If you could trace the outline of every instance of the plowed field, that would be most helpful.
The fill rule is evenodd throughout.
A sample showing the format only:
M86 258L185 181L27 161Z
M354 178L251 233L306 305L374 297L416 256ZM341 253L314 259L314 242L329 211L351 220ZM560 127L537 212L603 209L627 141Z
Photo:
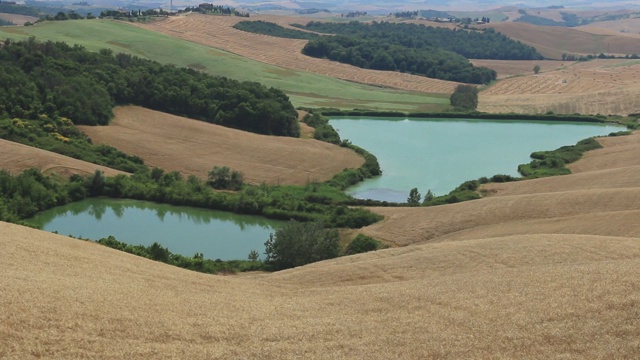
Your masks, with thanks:
M103 127L79 126L82 130L96 142L109 144L129 154L140 156L148 165L162 168L169 171L177 170L187 175L195 175L205 179L213 166L227 166L244 174L246 182L255 183L304 184L310 182L327 180L344 169L358 167L364 162L363 158L348 149L315 140L259 135L158 112L138 107L121 107L115 109L115 118L109 126Z
M234 29L233 25L247 18L211 16L196 14L187 16L170 17L165 20L139 26L172 36L204 45L225 50L253 60L285 68L312 72L354 82L407 90L431 93L451 93L457 84L456 83L396 72L369 70L361 69L353 66L327 60L314 58L303 55L301 51L307 41L303 40L287 39L250 33ZM265 17L255 16L250 20L262 20L284 24L303 21L300 19L285 18L269 16Z
M502 184L493 195L477 201L432 208L374 209L389 216L383 223L364 229L368 233L406 246L332 260L271 274L247 274L240 276L213 276L186 271L93 244L6 223L0 223L0 309L0 358L125 358L129 359L168 358L352 359L509 358L636 358L640 352L640 207L640 168L636 159L640 145L640 133L630 137L603 139L604 149L595 151L574 165L583 170L570 176ZM611 182L600 182L604 174Z

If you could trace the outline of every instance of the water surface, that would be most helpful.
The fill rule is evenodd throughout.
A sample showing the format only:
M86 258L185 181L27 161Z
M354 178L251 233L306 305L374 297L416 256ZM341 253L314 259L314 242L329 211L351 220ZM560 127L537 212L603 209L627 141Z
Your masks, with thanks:
M622 126L595 123L489 120L443 119L336 118L329 122L339 133L342 139L347 139L373 153L377 157L384 175L362 182L346 191L355 197L400 202L406 201L410 189L415 187L424 195L429 189L436 195L445 195L465 181L500 174L518 176L517 165L530 162L530 154L535 151L553 150L565 145L573 145L582 139L624 130Z
M239 259L246 259L250 251L256 249L264 258L264 243L269 237L283 222L255 216L233 214L228 212L169 205L143 201L101 198L92 198L58 207L42 212L27 221L47 231L55 231L61 234L97 240L112 235L118 240L133 245L141 244L147 246L156 242L168 248L171 252L192 257L196 252L203 253L205 258L226 260Z

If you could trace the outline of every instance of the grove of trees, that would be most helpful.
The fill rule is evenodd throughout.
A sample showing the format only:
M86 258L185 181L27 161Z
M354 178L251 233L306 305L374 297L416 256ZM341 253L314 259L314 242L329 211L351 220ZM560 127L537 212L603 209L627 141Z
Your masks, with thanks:
M106 125L113 116L112 110L115 105L134 104L157 110L256 133L297 137L299 133L296 110L282 91L253 82L241 82L222 77L215 77L194 70L167 65L121 53L115 55L109 50L90 52L77 45L71 46L61 42L38 42L33 38L23 41L15 42L7 39L0 49L0 117L10 117L36 119L43 114L53 117L61 116L71 119L75 124Z
M310 56L327 58L365 68L408 72L440 79L471 83L488 83L496 78L495 71L481 67L475 67L468 62L467 58L483 59L524 60L543 59L534 48L513 40L491 29L480 31L456 30L412 24L403 24L383 22L374 22L369 24L353 21L348 23L312 22L299 27L317 32L337 35L323 37L312 40L304 47L303 53Z

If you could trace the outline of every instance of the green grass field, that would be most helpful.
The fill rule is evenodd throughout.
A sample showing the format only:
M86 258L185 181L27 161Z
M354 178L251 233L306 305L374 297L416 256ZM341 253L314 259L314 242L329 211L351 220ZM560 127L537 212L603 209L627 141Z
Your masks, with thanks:
M387 89L344 81L325 76L277 67L250 60L225 51L196 44L139 28L127 23L109 20L78 20L74 21L46 22L27 27L0 27L0 39L9 38L19 40L33 36L42 41L62 41L72 44L78 44L92 51L107 48L117 52L127 53L158 61L201 70L213 75L220 75L239 80L255 81L286 91L295 106L316 107L333 107L343 109L361 108L412 112L417 111L436 111L446 109L449 105L448 96L437 94L428 94Z

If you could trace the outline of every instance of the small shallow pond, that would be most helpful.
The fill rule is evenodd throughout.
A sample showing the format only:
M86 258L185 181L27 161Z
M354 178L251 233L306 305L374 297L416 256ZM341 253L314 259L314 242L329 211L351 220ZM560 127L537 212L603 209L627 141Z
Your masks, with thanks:
M530 162L530 154L535 151L553 150L566 145L573 145L582 139L624 130L624 127L610 124L563 122L445 119L339 118L332 118L329 123L339 132L340 137L366 149L377 156L384 175L362 182L346 191L354 197L400 202L405 202L411 188L417 187L423 196L429 188L436 195L445 195L465 181L500 174L518 176L517 165Z
M168 248L171 252L192 257L196 252L203 253L205 258L226 260L246 259L251 250L257 250L264 259L264 243L269 237L283 222L254 216L233 214L228 212L169 205L143 201L101 198L93 198L58 207L42 212L27 221L47 231L55 231L61 234L97 240L112 235L118 240L133 245L141 244L147 246L156 242Z

